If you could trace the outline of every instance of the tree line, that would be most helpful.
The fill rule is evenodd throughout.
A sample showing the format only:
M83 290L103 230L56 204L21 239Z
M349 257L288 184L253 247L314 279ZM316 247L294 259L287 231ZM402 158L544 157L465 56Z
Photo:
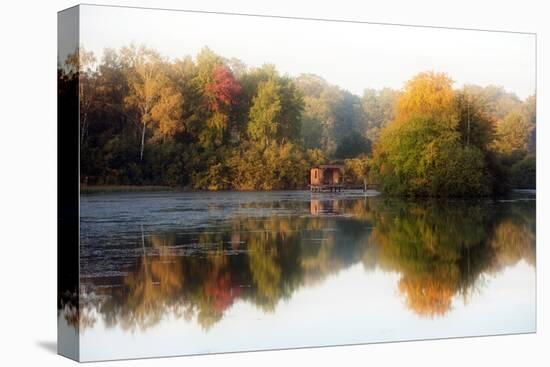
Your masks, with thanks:
M58 70L60 95L73 93L77 84L80 107L81 180L84 185L161 185L209 190L256 190L307 188L310 165L339 160L345 164L347 180L354 183L366 181L378 184L386 193L412 195L485 195L504 192L511 187L534 187L535 157L535 97L530 97L524 101L500 87L467 86L453 90L452 81L446 74L421 73L410 80L401 91L385 88L380 90L366 89L362 96L357 96L312 74L304 74L294 77L283 75L272 65L249 67L239 60L225 58L204 47L197 55L171 60L148 48L131 45L117 50L105 49L100 61L93 53L80 48Z

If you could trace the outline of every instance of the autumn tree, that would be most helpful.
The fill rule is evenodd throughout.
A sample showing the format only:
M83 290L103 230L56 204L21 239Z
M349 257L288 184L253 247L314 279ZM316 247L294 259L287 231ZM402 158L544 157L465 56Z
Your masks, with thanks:
M511 111L497 127L497 137L495 142L495 146L498 151L504 154L510 155L527 150L529 134L529 127L523 116L518 111Z
M468 143L468 138L464 139L461 134L463 131L461 109L457 107L456 93L452 88L452 80L445 75L431 72L419 74L406 84L404 93L398 99L396 119L383 130L374 152L372 179L379 182L386 192L399 195L426 196L477 196L491 193L492 176L486 166L483 152L477 147ZM481 113L472 111L471 119L481 120Z
M125 106L135 117L135 122L141 126L140 157L140 162L143 161L143 154L147 127L154 123L158 124L160 135L170 135L178 128L178 124L181 113L181 96L172 86L165 69L165 61L155 51L141 47L130 47L122 50L123 57L128 69L129 94L125 99Z
M203 133L203 142L206 138L215 145L221 145L224 141L224 137L231 127L230 124L232 109L238 102L241 88L229 69L221 64L213 68L210 81L205 85L204 94L205 101L210 112L210 116L207 120L207 131L211 132L205 136Z
M241 88L231 71L223 59L208 48L204 48L197 56L197 60L195 72L191 83L195 90L200 92L199 100L201 104L193 106L193 113L198 119L197 123L194 128L194 133L198 138L200 145L205 149L212 151L226 142L229 133L236 123L232 122L235 108L238 103L240 98Z
M206 85L205 94L209 108L213 111L221 111L237 103L241 88L228 68L220 65L215 67L212 72L212 80Z
M84 144L88 132L89 116L93 109L93 104L96 103L98 73L96 69L96 58L93 52L85 50L84 48L79 48L78 52L79 62L79 90L80 106L79 110L80 116L80 142L82 146Z
M365 155L345 160L345 175L346 181L353 184L357 184L362 186L365 191L368 187L369 161L368 157Z

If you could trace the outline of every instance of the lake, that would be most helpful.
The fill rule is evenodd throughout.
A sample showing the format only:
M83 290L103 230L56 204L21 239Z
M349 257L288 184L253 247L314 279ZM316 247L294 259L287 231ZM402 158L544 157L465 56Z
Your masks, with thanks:
M61 321L69 325L80 324L80 356L82 360L113 359L333 345L536 332L536 305L535 192L522 192L505 199L407 201L379 196L376 192L347 191L335 194L286 191L281 192L254 192L148 193L85 195L81 196L80 269L80 321L61 315Z

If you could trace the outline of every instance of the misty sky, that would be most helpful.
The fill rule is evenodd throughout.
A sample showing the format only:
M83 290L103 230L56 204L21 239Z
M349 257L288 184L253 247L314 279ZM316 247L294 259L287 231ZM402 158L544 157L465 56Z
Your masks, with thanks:
M296 76L302 73L313 73L355 94L362 95L364 89L388 87L400 89L406 81L419 72L430 70L448 73L457 87L470 83L481 85L500 85L524 99L535 92L535 36L528 34L474 31L396 26L226 15L94 6L81 6L81 45L99 55L105 47L119 48L134 43L154 48L166 57L176 58L188 55L195 56L205 45L223 57L240 59L249 66L260 66L266 63L274 64L281 73Z

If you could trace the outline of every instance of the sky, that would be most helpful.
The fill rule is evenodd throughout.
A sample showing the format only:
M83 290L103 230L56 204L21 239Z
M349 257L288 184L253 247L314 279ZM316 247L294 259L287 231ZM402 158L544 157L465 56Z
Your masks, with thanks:
M194 57L205 45L223 57L239 59L249 66L257 67L267 63L274 64L280 73L295 76L305 73L317 74L329 82L358 95L362 95L365 88L380 89L384 87L400 89L408 79L423 71L445 72L453 79L457 88L465 84L498 85L524 99L535 92L536 75L535 66L535 35L529 34L401 26L244 16L84 5L81 9L80 42L83 47L94 52L99 59L104 48L119 48L133 43L153 48L168 58Z

